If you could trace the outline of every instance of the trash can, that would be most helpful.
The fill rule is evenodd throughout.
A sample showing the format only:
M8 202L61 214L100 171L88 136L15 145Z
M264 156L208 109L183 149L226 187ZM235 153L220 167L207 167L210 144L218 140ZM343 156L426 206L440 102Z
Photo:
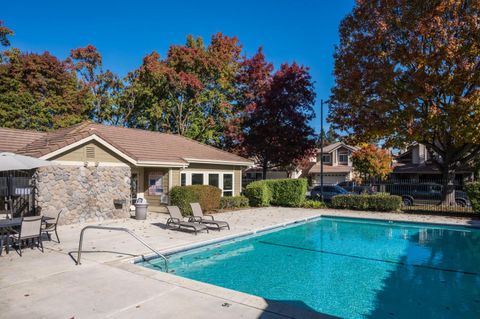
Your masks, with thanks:
M145 220L147 216L148 204L146 200L141 198L138 198L135 204L135 218L138 220Z

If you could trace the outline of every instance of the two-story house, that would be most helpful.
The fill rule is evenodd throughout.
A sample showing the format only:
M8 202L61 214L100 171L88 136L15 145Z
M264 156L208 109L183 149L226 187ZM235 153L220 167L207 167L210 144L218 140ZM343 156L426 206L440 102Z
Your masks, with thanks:
M354 175L351 158L351 154L359 148L346 144L342 142L338 142L324 147L323 150L323 158L320 158L320 149L318 152L317 161L308 171L308 175L314 184L320 184L321 176L321 163L323 160L323 182L327 185L333 185L341 182L353 180Z
M432 160L432 155L423 144L415 143L406 149L401 151L396 157L393 171L391 174L391 179L404 180L408 180L416 182L433 182L440 181L442 177L440 169ZM463 167L457 170L456 179L457 183L461 184L465 180L473 179L473 169L467 167Z

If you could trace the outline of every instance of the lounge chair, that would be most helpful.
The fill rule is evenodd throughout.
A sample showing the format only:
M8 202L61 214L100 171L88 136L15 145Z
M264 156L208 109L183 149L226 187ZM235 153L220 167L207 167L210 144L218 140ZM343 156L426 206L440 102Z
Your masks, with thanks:
M220 231L220 229L225 228L231 229L228 223L224 221L216 221L212 215L204 215L201 207L199 203L190 203L190 205L192 209L193 216L189 218L189 221L193 222L197 222L214 228ZM204 217L207 217L211 219L207 219Z
M167 209L170 215L170 217L167 221L167 227L172 227L172 226L177 229L185 228L188 229L192 229L195 233L196 236L198 232L204 230L208 231L208 227L204 225L199 223L189 222L185 222L179 208L176 206L167 206Z

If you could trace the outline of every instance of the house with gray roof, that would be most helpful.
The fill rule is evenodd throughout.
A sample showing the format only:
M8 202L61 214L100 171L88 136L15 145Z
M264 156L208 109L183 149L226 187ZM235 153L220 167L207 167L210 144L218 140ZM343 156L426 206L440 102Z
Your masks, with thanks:
M323 182L327 185L334 185L345 181L349 181L353 179L354 175L351 158L351 154L359 148L355 146L348 145L342 142L337 142L323 147L323 158L321 158L319 149L316 163L307 170L307 176L311 179L313 184L320 184L321 174L321 164L323 160Z

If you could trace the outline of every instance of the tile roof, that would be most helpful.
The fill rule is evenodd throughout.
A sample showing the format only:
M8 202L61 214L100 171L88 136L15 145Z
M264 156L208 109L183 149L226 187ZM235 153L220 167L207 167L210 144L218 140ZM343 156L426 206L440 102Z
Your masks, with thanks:
M22 148L45 135L46 133L42 132L25 130L4 128L0 128L0 152L11 152L15 153Z
M18 153L35 157L41 157L81 140L87 137L95 135L126 155L137 161L142 162L148 161L153 162L162 162L181 163L211 161L215 162L219 161L251 164L250 160L205 144L190 139L179 135L161 133L143 130L97 124L89 122L84 122L79 124L66 128L47 133L42 133L35 139L15 151ZM12 135L11 144L17 143L16 138ZM3 140L3 134L0 130L0 140Z
M342 142L335 142L337 143L330 144L323 147L323 152L325 153L329 153L333 151L338 148L342 147L342 146L352 150L353 151L357 150L358 148L358 147L350 145L348 145ZM320 153L320 149L318 149L317 152Z

